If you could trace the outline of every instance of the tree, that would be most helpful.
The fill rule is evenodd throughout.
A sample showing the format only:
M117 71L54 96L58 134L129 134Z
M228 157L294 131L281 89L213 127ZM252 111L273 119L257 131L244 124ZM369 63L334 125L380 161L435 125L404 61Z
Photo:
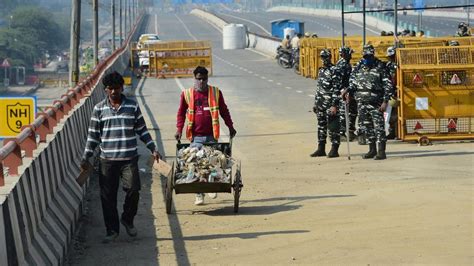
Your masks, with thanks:
M3 47L0 50L0 58L10 58L15 65L22 65L31 69L35 62L43 58L47 54L54 55L59 53L68 47L69 41L69 34L66 27L62 27L54 20L54 16L49 12L40 8L31 6L29 7L21 7L14 10L12 14L11 25L8 29L4 29L0 31L0 45Z
M11 25L11 28L19 31L22 35L20 38L30 44L34 43L36 49L39 54L44 53L55 54L66 47L64 44L67 43L67 38L69 34L65 33L63 28L62 30L59 24L53 19L53 15L49 12L40 8L34 7L22 7L15 9L12 15L13 17Z

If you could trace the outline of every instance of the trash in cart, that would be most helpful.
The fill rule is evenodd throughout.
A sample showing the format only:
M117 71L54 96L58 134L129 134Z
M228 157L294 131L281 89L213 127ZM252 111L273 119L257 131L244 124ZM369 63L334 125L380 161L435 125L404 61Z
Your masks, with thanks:
M234 163L233 159L219 150L211 146L204 146L201 144L192 143L189 147L183 148L178 151L177 163L182 171L176 175L176 184L200 182L217 182L228 183L230 182L232 167Z

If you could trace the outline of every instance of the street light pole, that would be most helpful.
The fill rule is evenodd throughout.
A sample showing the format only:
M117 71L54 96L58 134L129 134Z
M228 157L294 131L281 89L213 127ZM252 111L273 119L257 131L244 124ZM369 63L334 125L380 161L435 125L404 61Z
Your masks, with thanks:
M112 51L114 51L116 46L115 45L115 0L111 0L111 8L112 26Z
M398 0L395 0L394 3L394 35L396 40L398 40L397 34L398 30Z
M79 78L79 46L80 42L81 16L81 0L72 0L71 21L71 30L70 53L70 64L71 66L69 74L69 83L70 87L74 87L77 85Z
M345 30L344 13L344 0L341 0L341 13L342 29L342 47L346 46L345 45Z
M134 24L136 16L135 11L135 0L131 0L132 2L131 6L132 14L132 24Z
M124 26L125 36L129 35L126 33L128 33L127 30L128 32L127 27L127 18L128 20L127 14L128 16L127 9L128 11L127 7L128 3L127 0L124 0Z
M121 47L123 44L123 40L122 23L122 0L119 0L119 28L120 42L119 42Z
M467 24L470 25L470 0L467 0L467 6L468 4L467 11Z
M362 0L363 2L363 45L367 44L366 43L366 0Z
M93 57L94 65L95 67L98 63L98 0L93 0L92 4L93 6Z

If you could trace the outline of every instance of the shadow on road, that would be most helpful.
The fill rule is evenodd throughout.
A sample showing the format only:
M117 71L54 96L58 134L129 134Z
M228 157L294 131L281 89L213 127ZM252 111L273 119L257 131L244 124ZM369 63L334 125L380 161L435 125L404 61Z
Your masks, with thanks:
M253 239L257 238L261 236L269 235L288 234L298 234L311 232L308 230L288 230L286 231L272 231L262 232L242 233L224 234L202 235L184 237L183 240L192 241L200 241L207 240L224 239L230 238L249 239ZM171 240L173 239L165 238L160 238L159 241L167 240Z
M181 226L178 217L175 215L166 215L171 228L172 239L177 261L179 265L188 265L190 264L186 248L184 241ZM142 112L147 114L149 118L151 123L150 128L153 128L155 130L149 130L152 135L155 141L159 151L164 159L166 158L166 154L164 149L162 137L159 128L159 126L147 102L147 98L142 96L143 88L146 78L146 76L138 89L138 97L142 98L143 106ZM166 183L166 177L160 176L160 179L162 187L162 199L165 199L165 191L164 187Z
M206 215L214 216L237 215L268 215L282 212L291 211L298 209L304 205L295 204L303 201L312 200L322 199L327 198L334 198L353 197L357 195L322 195L320 196L311 196L289 197L279 197L263 199L251 200L241 200L238 214L233 213L233 201L229 200L224 200L219 202L219 204L228 203L229 206L223 208L204 211L195 211L192 213L200 213ZM246 206L247 204L256 203L277 202L281 200L281 203L272 205Z
M424 157L432 157L451 156L456 156L469 155L473 155L474 153L474 152L461 151L459 152L442 152L434 153L432 152L428 153L416 154L412 154L412 152L408 152L401 154L392 156L392 153L387 153L387 157L413 158Z

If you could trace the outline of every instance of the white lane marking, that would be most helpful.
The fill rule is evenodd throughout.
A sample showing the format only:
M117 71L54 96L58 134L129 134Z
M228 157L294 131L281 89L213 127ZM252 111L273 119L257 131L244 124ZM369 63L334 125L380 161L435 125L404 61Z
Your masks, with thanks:
M298 93L302 93L303 92L299 90L295 91Z
M179 15L175 14L176 18L178 19L185 29L190 36L196 41L197 41L197 38L191 33L189 29L185 24L178 16Z
M238 19L251 23L255 25L261 29L266 33L269 35L271 35L271 33L264 28L264 27L257 23L253 21L249 20L247 20L247 19L232 15L228 14L225 14L221 13L222 15L227 16L228 16Z
M273 55L269 55L258 51L252 48L247 48L244 50L250 51L263 56L269 58L273 59L274 57Z
M259 74L255 73L254 75L258 77L261 76Z
M267 77L261 76L261 79L265 79L264 80L268 78L265 78Z
M279 82L275 84L279 85L283 85Z
M309 97L314 98L315 96L316 95L308 94Z
M347 22L355 25L359 27L363 28L363 25L352 21L347 20L344 22ZM375 30L369 29L371 28L366 27L366 30L376 34L380 34L380 32Z
M252 74L253 72L254 71L250 71L249 69L248 73Z
M291 90L293 88L289 87L284 87L287 89Z
M182 84L180 80L176 77L175 76L175 81L178 86L182 92L183 90L184 92L185 88L183 84Z
M268 81L270 82L274 82L274 81L269 79Z

